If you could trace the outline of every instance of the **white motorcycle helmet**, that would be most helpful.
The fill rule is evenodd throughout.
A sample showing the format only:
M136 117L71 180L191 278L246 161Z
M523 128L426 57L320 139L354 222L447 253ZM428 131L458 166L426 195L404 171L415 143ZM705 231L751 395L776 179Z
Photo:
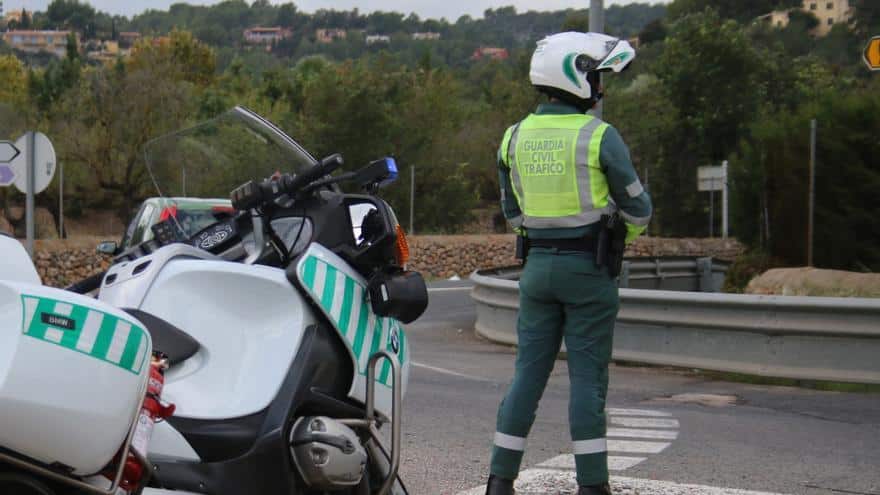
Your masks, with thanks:
M538 42L530 63L530 80L535 87L547 94L573 104L585 111L590 109L602 96L599 80L599 72L620 72L626 69L634 59L636 54L629 42L607 35L599 33L564 32L546 37Z

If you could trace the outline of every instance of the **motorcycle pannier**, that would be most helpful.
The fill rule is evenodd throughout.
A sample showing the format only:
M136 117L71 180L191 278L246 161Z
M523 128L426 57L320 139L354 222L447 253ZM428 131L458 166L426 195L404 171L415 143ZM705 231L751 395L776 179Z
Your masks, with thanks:
M143 325L126 314L91 298L34 284L0 280L0 448L79 475L95 474L108 464L124 443L138 410L149 374L152 342Z

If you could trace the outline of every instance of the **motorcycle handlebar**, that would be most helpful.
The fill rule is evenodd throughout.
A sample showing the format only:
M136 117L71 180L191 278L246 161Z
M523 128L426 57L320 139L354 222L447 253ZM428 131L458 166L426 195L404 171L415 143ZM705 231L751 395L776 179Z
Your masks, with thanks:
M333 154L321 160L315 167L297 175L283 174L276 180L265 179L260 182L250 181L232 191L230 198L235 209L241 211L252 209L272 201L284 194L293 194L319 179L333 172L344 163L341 154Z

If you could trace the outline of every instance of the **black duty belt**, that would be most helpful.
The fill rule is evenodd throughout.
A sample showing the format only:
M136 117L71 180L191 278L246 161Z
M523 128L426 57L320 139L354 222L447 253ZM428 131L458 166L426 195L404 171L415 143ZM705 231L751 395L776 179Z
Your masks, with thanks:
M562 251L576 251L580 252L591 253L596 251L596 239L593 237L581 237L583 238L565 239L529 239L529 248L553 248Z

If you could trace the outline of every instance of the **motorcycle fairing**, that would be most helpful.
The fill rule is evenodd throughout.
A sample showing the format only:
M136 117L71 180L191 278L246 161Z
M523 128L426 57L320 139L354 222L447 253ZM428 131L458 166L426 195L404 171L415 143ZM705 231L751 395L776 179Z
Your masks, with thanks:
M403 371L403 391L405 392L409 368L409 349L405 333L397 320L378 316L372 311L367 290L367 281L338 256L320 244L312 243L296 264L296 275L298 283L331 323L345 343L355 364L355 371L349 397L364 403L366 396L366 384L367 364L370 356L381 349L387 350L397 357ZM392 383L391 364L386 360L380 363L376 376L376 411L389 418L392 411L391 387Z

